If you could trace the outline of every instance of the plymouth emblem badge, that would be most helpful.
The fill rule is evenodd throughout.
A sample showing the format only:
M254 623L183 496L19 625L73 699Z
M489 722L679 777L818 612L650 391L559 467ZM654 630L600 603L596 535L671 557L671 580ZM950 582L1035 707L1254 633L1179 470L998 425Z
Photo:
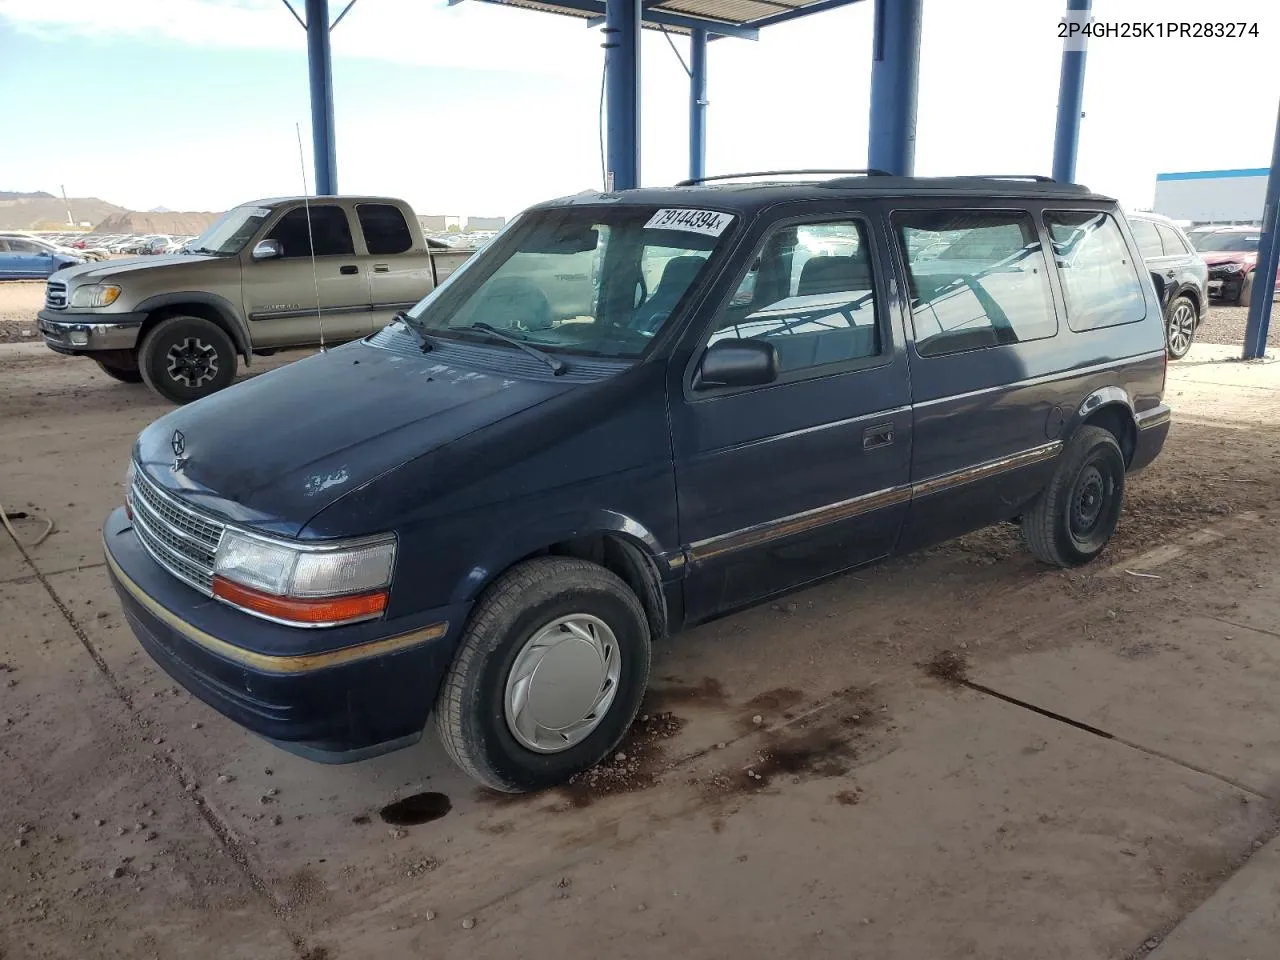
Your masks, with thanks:
M175 460L171 468L175 472L179 471L183 468L187 461L185 455L185 436L181 430L174 429L171 439L171 449L175 456Z

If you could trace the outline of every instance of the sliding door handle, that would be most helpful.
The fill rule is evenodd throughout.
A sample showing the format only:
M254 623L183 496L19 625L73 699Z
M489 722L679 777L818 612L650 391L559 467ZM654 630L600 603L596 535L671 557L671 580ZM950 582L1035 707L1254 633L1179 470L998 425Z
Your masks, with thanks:
M895 439L895 427L893 423L882 423L866 428L863 433L863 446L864 450L887 446L892 444Z

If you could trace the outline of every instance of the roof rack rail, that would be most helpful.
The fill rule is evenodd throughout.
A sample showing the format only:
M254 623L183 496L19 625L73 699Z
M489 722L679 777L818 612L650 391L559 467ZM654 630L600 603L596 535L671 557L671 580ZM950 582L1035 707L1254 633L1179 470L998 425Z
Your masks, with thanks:
M714 181L766 176L827 175L834 174L843 175L892 176L889 172L879 169L831 169L819 168L817 169L793 169L714 175L686 179L678 182L675 186L692 186L710 181Z
M965 174L961 175L967 178L984 179L997 179L1028 180L1036 182L1044 182L1049 183L1056 182L1053 177L1034 174Z

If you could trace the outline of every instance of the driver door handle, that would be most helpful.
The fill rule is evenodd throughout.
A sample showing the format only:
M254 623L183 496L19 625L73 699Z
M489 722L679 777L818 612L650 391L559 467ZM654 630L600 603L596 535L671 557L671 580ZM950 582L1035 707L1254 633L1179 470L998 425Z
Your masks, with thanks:
M895 428L893 423L882 423L866 428L863 432L863 449L867 450L890 445L895 441Z
M340 268L340 274L345 275L354 275L358 273L358 266L354 265L342 265Z

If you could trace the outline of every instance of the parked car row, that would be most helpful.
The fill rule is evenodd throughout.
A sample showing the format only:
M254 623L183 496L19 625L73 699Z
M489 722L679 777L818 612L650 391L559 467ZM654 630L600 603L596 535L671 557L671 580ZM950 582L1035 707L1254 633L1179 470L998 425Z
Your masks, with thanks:
M88 259L82 252L53 244L40 237L17 232L9 233L0 233L0 279L43 279L64 268L81 264Z
M86 253L88 259L104 259L110 255L136 255L178 252L195 237L187 235L152 234L148 235L115 234L42 233L40 237L51 242Z

